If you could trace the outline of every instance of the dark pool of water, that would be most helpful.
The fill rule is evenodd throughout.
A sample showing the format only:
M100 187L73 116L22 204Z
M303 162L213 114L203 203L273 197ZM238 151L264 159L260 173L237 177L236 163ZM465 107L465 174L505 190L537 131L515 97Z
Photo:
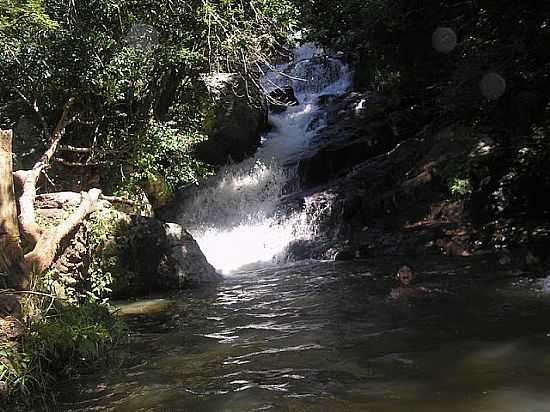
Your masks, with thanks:
M124 365L68 383L60 398L60 409L70 411L364 411L472 411L525 412L550 411L550 279L502 278L502 273L494 273L491 264L471 259L427 259L412 262L421 275L419 284L434 291L428 297L392 300L388 298L394 284L393 274L401 261L396 259L361 263L309 262L245 271L229 278L215 289L123 305L132 331L129 353Z

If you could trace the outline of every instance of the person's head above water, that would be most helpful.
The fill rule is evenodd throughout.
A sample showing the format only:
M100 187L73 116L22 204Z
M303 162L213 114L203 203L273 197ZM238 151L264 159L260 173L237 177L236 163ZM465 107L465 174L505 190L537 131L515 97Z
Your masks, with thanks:
M403 286L408 286L413 283L416 277L415 273L411 267L407 265L404 265L399 268L397 272L396 277L400 282Z

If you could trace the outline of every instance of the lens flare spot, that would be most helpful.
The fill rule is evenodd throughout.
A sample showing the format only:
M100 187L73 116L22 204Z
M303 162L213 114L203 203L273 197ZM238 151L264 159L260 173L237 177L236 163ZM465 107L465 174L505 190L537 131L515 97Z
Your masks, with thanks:
M438 27L434 32L432 36L432 44L435 50L440 53L449 53L454 50L457 44L457 36L454 30L448 27Z
M503 96L506 90L507 85L505 80L499 73L491 72L484 75L480 82L480 89L483 96L489 100L496 100Z

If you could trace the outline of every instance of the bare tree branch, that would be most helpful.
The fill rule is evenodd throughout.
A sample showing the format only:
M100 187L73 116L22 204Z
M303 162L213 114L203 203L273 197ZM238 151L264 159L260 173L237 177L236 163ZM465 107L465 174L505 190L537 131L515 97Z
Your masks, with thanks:
M109 163L106 161L101 161L79 162L69 161L65 159L57 157L56 157L52 159L54 160L54 161L65 166L72 167L90 167L104 165Z
M76 147L69 145L59 145L58 148L59 151L65 151L79 153L88 153L92 152L92 148L86 147Z
M131 200L124 197L110 196L101 195L99 199L107 201L111 203L120 203L125 204L131 206L136 206L137 204L136 202Z
M46 151L34 165L31 170L22 170L14 173L15 181L22 190L22 193L18 200L19 206L19 222L21 234L32 246L36 245L43 232L36 222L36 217L34 207L34 203L36 195L36 186L41 172L47 168L53 156L57 149L58 145L64 134L67 123L67 118L70 110L76 99L71 97L66 103L62 114L57 124L50 137L50 145Z
M88 192L82 192L82 202L76 211L65 221L58 226L46 232L39 239L34 249L25 255L25 264L28 270L33 273L42 273L53 263L60 243L82 223L88 215L98 209L101 189L92 189Z

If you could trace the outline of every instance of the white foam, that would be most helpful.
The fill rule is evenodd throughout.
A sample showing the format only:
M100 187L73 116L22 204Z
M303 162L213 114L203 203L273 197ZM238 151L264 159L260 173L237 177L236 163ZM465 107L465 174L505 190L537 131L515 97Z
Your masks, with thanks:
M310 127L311 122L320 116L321 109L317 103L318 97L326 94L339 95L350 89L351 77L349 69L339 59L311 58L323 52L309 43L295 51L296 62L277 66L275 71L267 74L264 83L267 87L292 85L301 104L288 108L285 112L269 116L274 129L264 137L262 144L253 158L225 167L213 178L206 182L191 200L186 203L181 222L193 235L210 263L221 272L227 274L251 263L272 261L292 240L307 238L312 235L304 212L297 212L289 216L277 216L275 211L286 183L292 178L294 171L285 169L282 165L290 158L294 157L307 148L310 139L324 123L318 121L315 127Z

